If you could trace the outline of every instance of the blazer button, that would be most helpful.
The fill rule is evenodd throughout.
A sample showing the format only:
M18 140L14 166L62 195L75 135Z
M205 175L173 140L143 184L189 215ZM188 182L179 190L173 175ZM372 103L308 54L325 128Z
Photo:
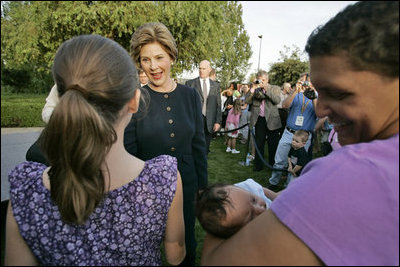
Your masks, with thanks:
M172 152L176 150L175 147L171 147L171 150Z
M171 111L171 107L168 106L166 109L167 111Z
M176 135L174 133L170 133L170 137L172 138Z
M164 94L164 98L168 98L170 96L168 94Z
M171 120L170 118L168 122L170 123L168 124L170 124L174 123L173 122L172 118Z

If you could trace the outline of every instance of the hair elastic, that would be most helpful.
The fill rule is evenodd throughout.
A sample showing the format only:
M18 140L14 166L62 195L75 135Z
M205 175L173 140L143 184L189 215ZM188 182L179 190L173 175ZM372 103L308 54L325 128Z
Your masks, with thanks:
M80 86L78 84L74 84L70 86L67 88L67 92L69 90L76 90L80 92L85 99L88 99L88 92Z

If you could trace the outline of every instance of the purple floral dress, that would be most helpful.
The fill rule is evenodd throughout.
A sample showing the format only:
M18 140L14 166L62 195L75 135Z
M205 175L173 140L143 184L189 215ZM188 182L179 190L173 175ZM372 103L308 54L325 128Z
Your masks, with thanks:
M177 173L177 163L176 158L165 155L161 155L146 162L143 170L138 177L129 183L106 194L103 202L99 204L84 225L67 224L62 221L58 208L51 200L49 190L43 186L42 176L46 166L40 163L30 162L23 162L9 173L10 195L14 215L22 236L40 263L44 265L102 265L106 266L139 265L162 265L160 248L164 235L168 212L176 191Z

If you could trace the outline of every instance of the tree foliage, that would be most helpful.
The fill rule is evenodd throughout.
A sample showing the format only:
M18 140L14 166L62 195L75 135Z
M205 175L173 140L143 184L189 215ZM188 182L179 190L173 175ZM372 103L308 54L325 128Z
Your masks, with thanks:
M129 45L132 34L142 24L156 21L164 23L175 37L178 48L178 59L172 70L172 75L175 77L184 71L192 71L204 59L208 59L216 69L218 79L224 82L233 79L241 79L245 74L251 54L249 39L241 19L242 13L242 6L236 1L65 1L10 1L3 5L3 10L1 20L1 47L2 67L12 70L27 70L32 71L34 76L50 76L51 65L58 47L65 41L77 35L86 34L98 34L112 39L116 41L129 51Z
M294 45L292 49L284 45L284 51L280 51L280 61L272 64L270 68L269 75L269 80L271 84L282 86L284 82L289 82L293 86L297 81L301 74L309 71L309 66L308 61L302 61L301 56L300 49Z
M252 53L249 41L249 37L243 25L242 18L242 9L241 5L237 8L232 2L217 2L220 3L225 4L223 11L225 15L223 15L224 22L221 28L222 45L219 50L220 54L219 58L215 61L217 76L221 82L223 88L228 86L229 82L233 81L240 82L244 80L247 71L249 67L248 59L251 57Z

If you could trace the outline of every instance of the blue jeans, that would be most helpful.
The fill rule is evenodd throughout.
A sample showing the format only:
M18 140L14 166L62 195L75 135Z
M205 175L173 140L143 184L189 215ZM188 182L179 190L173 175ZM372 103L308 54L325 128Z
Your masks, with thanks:
M281 138L278 145L275 156L275 163L272 167L282 169L287 169L288 167L288 155L291 147L291 143L293 138L293 133L289 132L285 127L285 129ZM282 171L272 171L271 177L269 179L269 183L273 185L278 185L280 181L282 175ZM309 147L310 147L312 134L310 134L306 144L305 148L307 152ZM288 179L285 185L286 187L289 182L290 182L289 179Z
M249 121L248 118L248 111L246 110L242 110L242 113L240 117L239 123L239 127L243 126L244 125ZM247 140L248 136L249 130L248 126L245 127L239 130L239 134L242 134L243 138Z
M297 178L298 177L294 177L292 173L288 173L287 179L284 186L287 187L288 185L292 180Z

